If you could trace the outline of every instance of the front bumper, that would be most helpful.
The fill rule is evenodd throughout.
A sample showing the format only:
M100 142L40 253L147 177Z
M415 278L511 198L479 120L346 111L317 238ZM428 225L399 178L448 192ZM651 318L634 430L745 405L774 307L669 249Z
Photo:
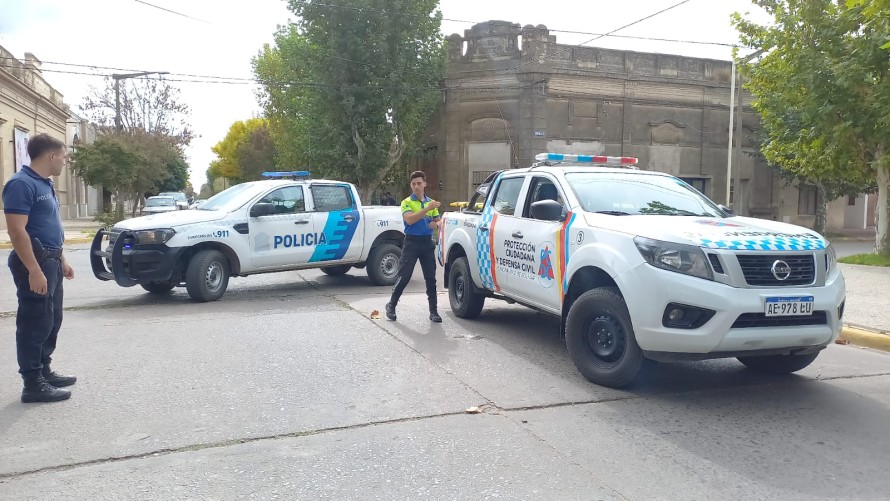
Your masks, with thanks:
M646 264L642 264L617 277L631 316L637 342L644 351L671 353L726 355L789 350L822 347L836 340L841 328L841 307L845 299L845 282L839 271L831 275L822 286L773 288L737 288L728 285L655 268ZM763 315L766 297L814 296L814 314L818 314L818 321L804 318L781 320ZM671 302L715 311L712 317L701 327L691 329L670 328L664 325L665 310ZM661 288L652 284L665 284Z
M170 281L176 271L181 256L185 249L180 247L169 247L165 245L147 246L137 248L133 246L133 238L128 231L114 232L101 228L97 233L91 245L90 256L91 267L96 278L106 281L115 281L119 286L128 287L146 283ZM103 248L107 235L109 243Z

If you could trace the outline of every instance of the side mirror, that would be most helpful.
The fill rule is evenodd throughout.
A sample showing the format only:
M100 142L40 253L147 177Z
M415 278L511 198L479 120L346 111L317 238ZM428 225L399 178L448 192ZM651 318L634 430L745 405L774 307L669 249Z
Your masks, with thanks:
M275 206L271 203L266 203L260 202L251 207L249 215L251 217L258 217L267 215L271 215L275 214Z
M541 200L531 204L531 218L548 221L562 221L564 218L562 205L553 200Z
M731 216L735 215L732 209L726 205L720 204L717 206L729 216Z

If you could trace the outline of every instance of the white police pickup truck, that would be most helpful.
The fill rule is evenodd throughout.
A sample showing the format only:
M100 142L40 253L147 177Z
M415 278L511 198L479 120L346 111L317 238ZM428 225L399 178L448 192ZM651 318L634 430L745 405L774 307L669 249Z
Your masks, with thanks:
M404 236L402 218L398 207L362 207L355 186L345 182L307 179L308 173L307 172L269 173L269 177L291 177L238 184L209 199L195 210L179 211L124 220L109 230L101 229L92 242L91 265L95 276L102 280L112 280L124 287L139 285L151 293L164 293L184 283L191 298L197 301L211 301L219 299L225 291L230 277L319 267L328 275L342 275L354 267L365 267L372 282L378 285L392 285L395 281Z
M549 154L539 154L533 167L496 172L484 183L462 211L444 214L438 249L453 312L462 319L479 316L486 298L506 299L560 317L568 351L577 369L592 382L616 388L631 383L645 359L671 361L734 357L750 368L776 373L794 372L811 364L821 350L838 337L844 308L845 284L830 244L810 229L766 220L733 216L727 208L715 204L680 179L663 173L636 170L636 158Z

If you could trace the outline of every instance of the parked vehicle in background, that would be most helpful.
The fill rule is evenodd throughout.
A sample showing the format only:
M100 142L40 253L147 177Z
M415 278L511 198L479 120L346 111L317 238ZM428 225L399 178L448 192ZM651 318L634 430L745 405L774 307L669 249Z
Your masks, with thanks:
M140 215L148 215L179 210L173 197L163 196L154 196L146 198L144 206L140 209Z
M157 196L168 196L174 199L176 203L177 208L181 210L189 209L189 202L187 197L184 192L162 192Z

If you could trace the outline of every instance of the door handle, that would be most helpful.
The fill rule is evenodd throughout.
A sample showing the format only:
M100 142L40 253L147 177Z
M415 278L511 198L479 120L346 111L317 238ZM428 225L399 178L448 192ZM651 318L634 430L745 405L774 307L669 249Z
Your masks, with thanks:
M354 217L350 215L347 215L343 217L346 222L352 222L354 219Z
M294 224L300 225L305 224L309 224L309 221L307 220L298 220L300 221L295 221Z
M521 239L523 238L523 233L522 235L521 231L516 231L512 233L512 235L514 238Z
M488 231L489 229L489 227L485 225L480 225L478 228L479 230L484 231Z

